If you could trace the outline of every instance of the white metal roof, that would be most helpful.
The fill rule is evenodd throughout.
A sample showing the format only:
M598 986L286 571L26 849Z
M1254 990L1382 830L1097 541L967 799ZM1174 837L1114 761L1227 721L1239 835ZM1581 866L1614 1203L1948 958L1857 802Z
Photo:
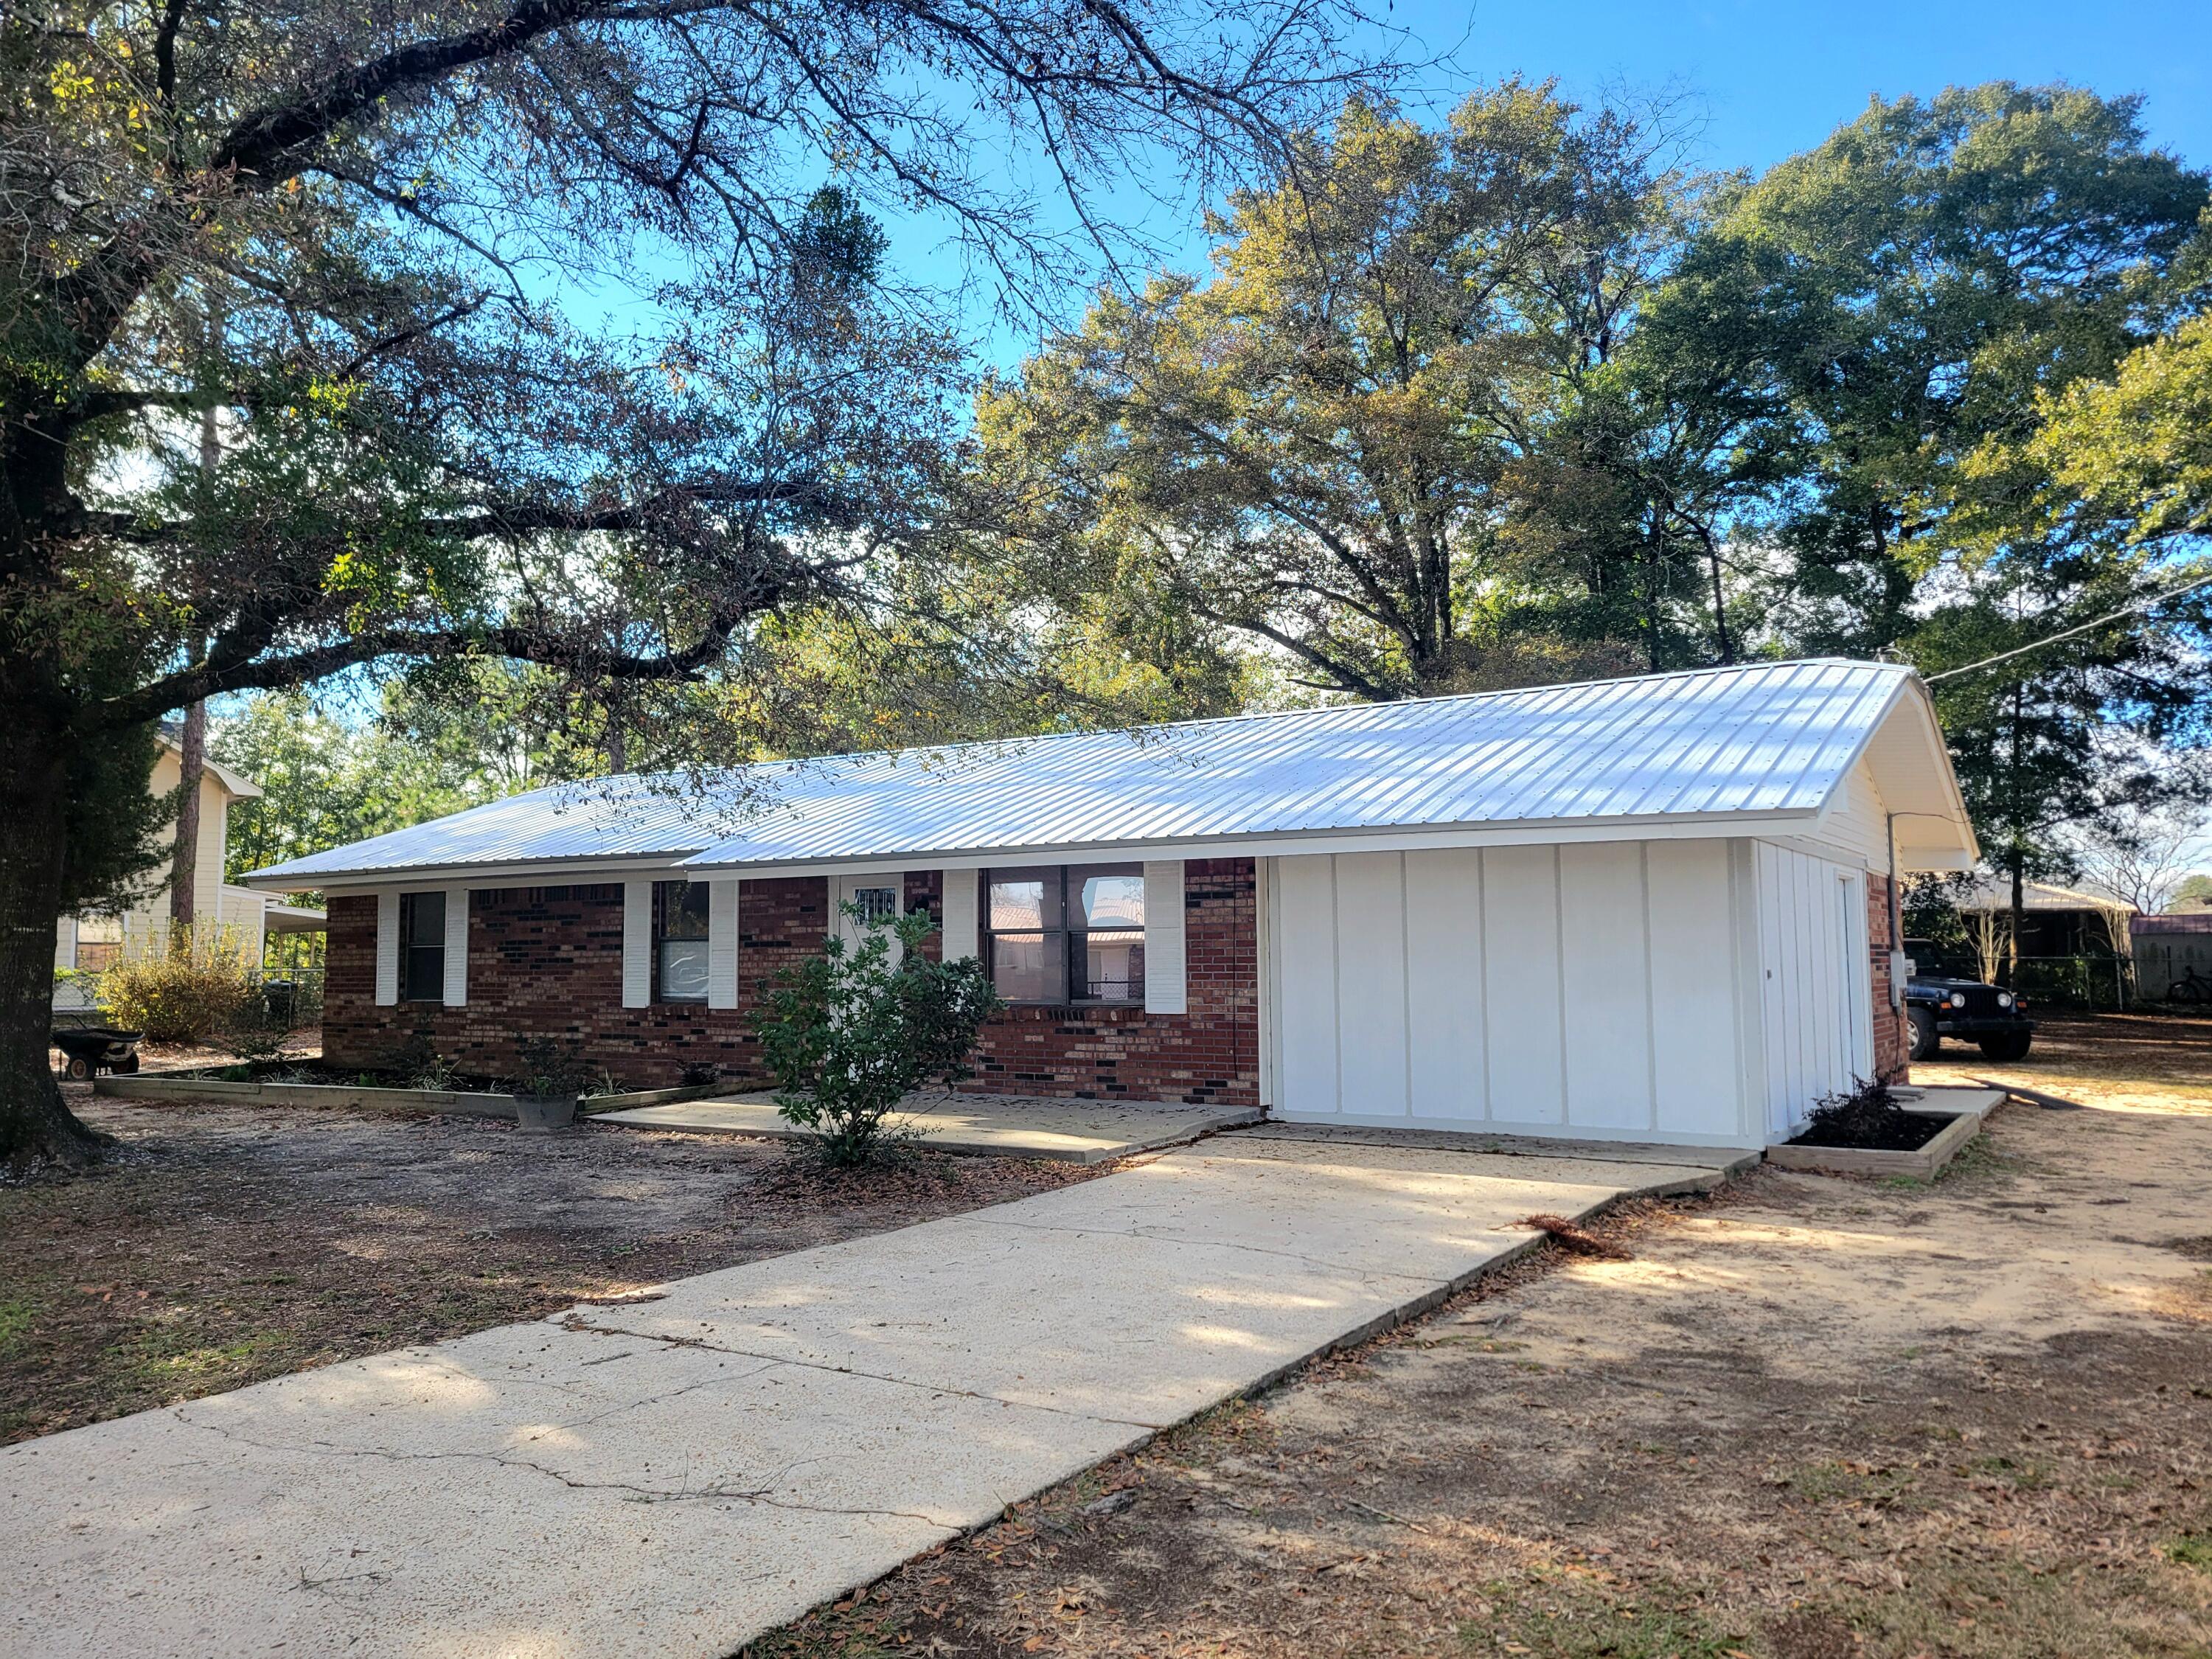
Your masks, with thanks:
M1581 825L1601 834L1632 835L1639 824L1817 817L1893 711L1925 728L1918 793L1972 844L1925 693L1904 665L1825 659L1753 665L1518 690L1231 717L1146 728L757 765L716 775L703 790L668 778L620 778L542 790L255 872L257 884L310 886L326 878L530 866L576 860L686 862L690 869L769 870L939 855L1219 846L1429 829Z

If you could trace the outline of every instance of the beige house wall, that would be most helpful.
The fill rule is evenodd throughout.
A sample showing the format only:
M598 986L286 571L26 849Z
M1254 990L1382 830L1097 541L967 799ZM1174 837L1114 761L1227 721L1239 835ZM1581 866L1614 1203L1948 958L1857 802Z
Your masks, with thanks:
M213 924L234 929L240 946L259 961L268 896L224 882L228 808L233 802L258 793L250 784L236 789L213 767L204 769L199 783L199 827L191 876L196 921L204 929ZM167 863L152 874L121 917L122 953L134 955L166 941L170 924L170 893ZM58 969L83 967L97 948L80 936L88 930L83 918L64 916L58 927L55 963ZM174 793L181 774L181 758L175 748L164 744L153 769L149 787L157 796Z

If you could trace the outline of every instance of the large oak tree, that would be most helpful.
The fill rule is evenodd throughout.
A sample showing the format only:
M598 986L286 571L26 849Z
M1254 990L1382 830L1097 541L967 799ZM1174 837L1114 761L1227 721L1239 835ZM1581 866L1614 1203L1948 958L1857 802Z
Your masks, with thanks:
M707 672L764 613L858 587L921 513L951 434L950 347L914 306L878 291L869 210L936 210L1018 295L1043 295L1068 272L1052 216L1003 179L1009 152L1035 156L1086 233L1103 230L1095 198L1133 149L1193 176L1266 148L1311 93L1342 95L1338 0L1125 4L1117 0L259 0L31 3L0 20L0 1159L81 1158L94 1142L64 1109L47 1069L46 1026L56 919L149 867L143 783L155 720L213 695L301 684L375 659L509 657L610 683L660 683ZM638 338L577 332L613 283L661 294ZM221 452L200 465L197 434L211 424Z

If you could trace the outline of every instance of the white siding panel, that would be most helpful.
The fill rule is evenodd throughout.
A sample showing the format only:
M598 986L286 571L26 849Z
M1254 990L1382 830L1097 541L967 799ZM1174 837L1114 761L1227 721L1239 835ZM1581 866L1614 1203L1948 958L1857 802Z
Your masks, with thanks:
M1407 983L1408 1070L1413 1115L1474 1121L1486 1118L1482 944L1482 854L1474 848L1411 852L1405 855Z
M1888 860L1887 809L1869 762L1862 758L1840 782L1823 817L1805 836L1777 839L1802 852L1854 868L1887 872Z
M1331 1116L1339 1113L1334 860L1325 855L1284 857L1276 861L1274 880L1276 963L1279 973L1279 1065L1277 1081L1280 1110L1285 1116Z
M398 945L400 895L397 890L386 890L376 893L376 920L374 1000L377 1006L395 1006L398 1001Z
M467 1000L467 956L470 933L469 919L470 890L464 886L446 889L442 998L446 1006L465 1006Z
M1188 1012L1184 866L1181 860L1148 861L1143 866L1145 915L1145 1011L1155 1014L1181 1014Z
M970 869L944 871L941 956L946 963L980 956L979 871Z
M1763 1018L1767 1055L1765 1128L1770 1139L1786 1139L1821 1096L1844 1091L1871 1071L1870 991L1863 912L1865 896L1863 872L1794 848L1761 842L1756 849Z
M624 882L623 933L622 951L623 1006L626 1007L643 1007L649 1005L651 991L651 918L653 883L649 879Z
M1646 872L1651 983L1652 1074L1662 1127L1679 1132L1720 1136L1735 1133L1742 1127L1737 1084L1738 1034L1734 941L1731 936L1728 848L1720 842L1679 841L1648 842Z
M1495 1035L1486 1053L1491 1117L1498 1121L1542 1125L1565 1121L1558 866L1554 848L1547 847L1488 848L1484 854L1483 985L1490 1030Z
M1285 1119L1498 1129L1606 1138L1756 1145L1762 1137L1753 1102L1791 1086L1806 1063L1792 1058L1789 1079L1771 1083L1758 1074L1761 994L1748 969L1761 958L1755 850L1750 842L1672 842L1285 856L1269 861L1264 971L1273 1107ZM1780 848L1769 879L1800 878ZM1778 1030L1816 1036L1801 1018L1781 1018ZM1780 904L1765 907L1777 932L1792 922Z
M1339 854L1335 859L1336 963L1340 1109L1364 1118L1410 1114L1407 1007L1406 902L1403 856L1396 854Z
M1650 1086L1651 1054L1642 846L1632 842L1559 848L1568 1122L1579 1127L1648 1129L1655 1127Z
M739 1002L740 881L734 879L714 879L708 885L708 1005L710 1009L735 1009Z

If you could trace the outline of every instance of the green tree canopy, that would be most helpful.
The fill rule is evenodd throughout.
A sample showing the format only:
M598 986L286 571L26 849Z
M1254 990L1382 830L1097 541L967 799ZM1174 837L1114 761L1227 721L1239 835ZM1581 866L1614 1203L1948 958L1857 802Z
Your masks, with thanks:
M1510 82L1467 99L1442 132L1427 131L1387 105L1355 99L1328 132L1302 138L1279 184L1236 194L1212 228L1218 240L1211 280L1162 276L1136 296L1102 295L1082 326L982 396L978 428L989 487L1026 509L1032 541L1099 592L1135 590L1285 653L1293 676L1325 690L1380 698L1524 677L1558 678L1620 659L1607 639L1619 549L1514 542L1516 475L1623 337L1666 249L1681 185L1655 163L1653 135L1612 112L1583 112L1547 88ZM1530 596L1557 587L1601 603L1571 634Z

